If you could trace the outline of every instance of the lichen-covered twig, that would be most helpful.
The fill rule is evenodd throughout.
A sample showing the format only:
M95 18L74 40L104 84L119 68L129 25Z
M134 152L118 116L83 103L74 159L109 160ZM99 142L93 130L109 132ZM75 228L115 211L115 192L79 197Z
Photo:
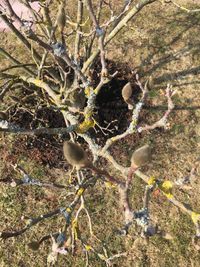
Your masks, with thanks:
M151 125L147 125L139 127L138 128L138 132L142 133L141 132L149 130L153 130L153 129L162 127L167 128L167 120L170 114L174 108L174 105L172 99L173 94L174 96L175 90L173 93L172 88L172 86L168 84L166 90L166 95L168 102L168 109L160 120Z
M195 212L178 200L173 193L175 183L147 176L139 170L149 157L150 147L146 145L134 151L131 161L131 166L126 167L120 164L109 151L110 146L131 134L144 131L167 126L167 121L174 107L172 99L173 93L169 84L166 90L166 96L168 100L168 109L160 120L149 126L137 127L141 111L145 104L148 93L147 82L144 87L136 74L136 84L140 87L142 95L132 112L132 119L127 129L122 133L108 139L103 147L99 146L94 137L89 133L89 129L95 126L94 113L97 96L104 85L116 76L117 72L109 76L106 61L106 47L121 30L141 9L156 0L140 0L132 6L132 1L125 1L123 7L118 16L114 16L114 11L110 3L99 1L97 14L91 0L78 0L77 19L75 24L70 17L65 21L64 0L61 5L61 11L54 24L48 13L48 1L44 5L44 15L41 21L39 15L35 14L36 23L41 23L40 28L42 35L32 29L33 20L27 25L12 9L9 0L6 0L9 14L17 20L23 29L23 34L15 27L5 12L0 12L1 17L20 40L27 46L36 65L38 73L17 61L3 50L0 50L4 55L16 65L23 68L31 77L2 73L0 75L4 79L11 79L7 86L16 81L20 81L24 84L30 84L34 87L41 88L51 104L55 105L62 113L67 127L53 129L43 128L27 130L14 125L6 120L0 120L0 131L31 135L48 134L59 134L68 133L72 141L75 142L77 136L83 138L86 142L93 155L93 161L85 157L86 153L82 153L83 157L78 163L76 158L68 158L74 156L74 143L73 148L66 156L69 162L77 168L78 185L73 187L73 201L53 211L34 218L28 218L26 226L20 230L13 232L2 231L0 235L2 239L19 236L35 225L46 219L62 215L65 220L58 234L46 235L47 239L52 238L52 247L48 259L50 263L57 259L58 254L66 255L69 251L73 253L75 245L80 241L85 251L87 262L89 262L88 253L92 252L109 266L112 259L127 255L124 252L109 257L106 248L102 246L103 253L85 241L77 223L81 218L80 214L83 210L86 214L89 225L90 237L94 236L90 214L86 206L84 192L91 186L95 186L97 181L101 179L115 185L118 189L124 224L125 234L134 221L141 226L144 237L156 234L155 228L151 227L149 206L150 194L156 188L160 190L163 195L171 203L190 216L196 228L196 237L200 237L200 214ZM87 104L83 113L84 117L82 123L80 114L72 113L68 107L67 97L76 89L83 90L87 99ZM145 188L143 204L141 209L132 206L129 190L134 184L134 175L138 176L147 184ZM15 166L24 177L20 179L15 179L11 182L12 186L23 185L31 185L67 189L64 185L49 183L32 177L21 167ZM84 2L87 8L95 29L89 29L88 35L84 30L82 20L84 12ZM101 74L99 81L92 81L92 65L100 53ZM97 157L102 157L112 164L115 174L96 167ZM108 5L111 18L104 22L100 16L103 5ZM68 36L75 33L74 53L72 56L67 41ZM89 38L90 46L84 56L81 44L85 42L85 38ZM83 176L82 169L90 169L95 175L88 178ZM64 30L66 22L72 29L71 33L65 35ZM61 42L57 42L55 32L59 27L61 35ZM41 50L36 50L28 40L32 40ZM32 247L38 248L38 243L32 242ZM24 0L23 2L30 8L28 0ZM67 238L71 238L69 247L67 243ZM98 48L93 50L97 42ZM68 73L71 79L68 83ZM38 54L42 49L42 56ZM1 96L6 92L2 90ZM75 138L72 134L74 131Z
M11 23L5 14L4 15L2 11L0 11L0 16L2 20L3 20L13 33L15 33L15 34L18 38L29 50L30 51L32 51L34 56L37 60L41 60L41 57L35 49L33 49L31 45L28 41L23 35L13 24L14 23Z
M30 75L35 75L34 71L30 70L27 66L27 65L22 64L16 59L12 56L6 51L2 48L0 48L0 55L4 56L4 57L10 61L18 66L20 66L20 68L22 68Z
M106 38L105 41L105 45L107 45L119 32L124 26L126 26L129 21L145 6L151 3L155 2L155 0L140 0L135 6L130 9L130 10L126 15L116 26L109 34ZM100 49L98 49L94 51L84 64L83 69L82 67L82 72L85 73L85 72L94 61L95 59L98 55L100 51Z
M61 214L61 209L57 209L53 211L39 216L35 218L31 218L27 221L27 225L23 228L20 230L12 232L8 232L6 231L0 232L0 239L7 239L9 238L18 236L23 234L24 233L33 226L46 219L50 218L59 214Z
M66 189L69 187L64 185L55 183L47 182L34 178L27 173L22 167L17 164L13 165L12 163L11 165L12 167L23 175L23 178L21 179L11 179L13 180L6 179L0 180L0 182L8 183L13 187L23 185L32 185L42 187L54 188L59 189Z
M131 134L132 134L137 131L137 125L140 113L144 104L145 104L145 101L148 94L148 90L146 85L145 83L144 89L141 85L142 92L142 96L140 100L136 105L135 108L132 113L132 119L129 126L125 132L123 133L108 139L107 140L105 145L102 149L101 154L102 156L106 150L107 151L109 147L115 143L115 142L124 138Z
M98 38L100 54L102 69L101 74L103 77L108 75L107 70L107 66L105 58L105 54L104 43L105 33L101 27L100 29L100 26L96 17L94 13L92 4L91 0L87 0L86 3L87 8L89 12L89 14L92 20L96 30L96 34Z
M4 231L0 233L0 239L6 239L11 237L15 237L20 235L26 232L26 231L40 222L44 220L52 217L58 215L63 215L66 221L67 227L70 225L71 221L71 215L79 201L79 200L83 193L90 185L90 180L85 181L85 179L79 186L77 190L76 191L74 199L67 207L64 207L58 208L51 212L44 214L41 215L35 218L29 218L26 223L26 226L20 230L12 232L10 232Z
M193 13L200 12L200 8L196 8L192 9L186 8L186 7L181 5L175 1L173 0L167 0L166 3L171 3L175 5L177 7L184 11L188 12L189 13Z
M0 120L0 132L5 132L18 134L31 135L31 136L44 134L51 135L57 135L61 134L70 133L76 130L77 126L78 125L71 125L65 128L49 128L43 127L31 130L21 128L17 125L15 125L4 120Z

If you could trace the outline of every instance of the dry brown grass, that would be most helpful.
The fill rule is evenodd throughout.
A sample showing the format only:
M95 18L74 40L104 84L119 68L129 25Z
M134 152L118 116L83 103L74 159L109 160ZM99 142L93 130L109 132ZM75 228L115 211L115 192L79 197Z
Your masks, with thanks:
M122 159L126 165L131 151L147 141L152 143L155 148L154 159L145 173L173 181L186 175L199 155L200 135L200 87L199 83L200 77L200 43L199 39L200 31L200 13L190 13L184 12L172 5L159 2L145 8L127 27L114 42L114 46L109 46L108 58L117 62L128 64L133 70L137 69L144 81L151 75L153 79L151 104L155 106L164 104L163 90L169 82L178 91L175 102L177 107L170 117L170 129L164 132L155 130L142 136L140 143L134 144L134 137L130 137L125 141L118 144L118 149L112 152L117 156L122 155ZM128 251L128 256L115 261L113 266L136 267L172 267L177 266L182 267L199 266L200 258L199 251L195 250L191 242L191 238L195 230L189 217L183 214L166 201L162 196L152 198L151 209L153 217L162 227L167 229L175 238L171 241L164 240L158 237L153 237L147 245L141 243L138 247L134 247L134 228L128 237L117 237L115 231L120 225L120 216L116 211L118 194L114 189L105 190L104 186L100 185L95 190L91 188L86 195L86 202L91 213L95 233L104 243L110 253ZM22 215L34 215L46 212L66 202L59 193L29 187L11 188L1 185L0 206L0 229L16 229L24 223L19 220ZM27 248L27 244L30 240L39 238L45 233L59 229L63 219L53 219L35 227L25 234L15 239L10 239L1 243L0 256L0 266L5 267L11 266L15 267L41 267L46 266L46 256L48 252L49 242L45 243L38 252L32 252ZM65 172L61 170L53 170L49 171L43 166L21 155L19 162L33 175L41 179L48 178L58 181L64 181L66 176ZM176 192L176 196L181 200L190 204L196 211L200 212L200 180L196 179L194 188L188 192ZM136 177L131 191L133 207L140 207L142 199L141 193L144 189L144 184ZM61 257L57 266L84 266L84 260L78 250L75 256ZM145 110L147 121L154 121L163 112L155 109ZM12 156L12 137L1 137L1 152L6 145ZM13 172L5 168L5 162L1 162L1 176L8 175L14 176ZM178 3L189 6L198 5L199 1L176 0ZM91 254L91 266L103 266L105 265ZM0 41L9 43L9 37L3 36ZM84 228L85 217L82 217L83 223ZM200 172L198 168L197 174L199 177Z

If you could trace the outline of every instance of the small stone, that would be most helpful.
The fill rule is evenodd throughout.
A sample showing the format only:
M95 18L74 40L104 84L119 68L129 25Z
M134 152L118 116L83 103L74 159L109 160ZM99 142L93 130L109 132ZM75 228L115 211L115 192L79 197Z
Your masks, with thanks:
M17 185L15 181L12 181L10 185L12 186L10 187L16 187L16 185Z

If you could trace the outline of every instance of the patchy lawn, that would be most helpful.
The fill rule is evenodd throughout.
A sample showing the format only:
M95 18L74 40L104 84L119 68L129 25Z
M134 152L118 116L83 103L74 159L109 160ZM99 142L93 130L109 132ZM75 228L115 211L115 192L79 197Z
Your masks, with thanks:
M164 90L169 82L177 92L174 99L176 106L169 119L170 126L168 130L158 130L131 137L117 143L116 147L112 147L112 155L127 166L132 151L139 146L147 142L151 143L154 148L153 162L143 169L146 175L174 181L187 175L194 165L195 160L199 157L200 135L200 26L200 12L188 13L172 5L158 2L147 7L133 19L114 41L114 45L108 47L108 58L121 68L120 79L131 79L131 71L137 71L144 82L150 78L150 84L151 90L149 103L152 107L146 107L143 112L141 123L152 123L162 115L166 106L166 99L164 95ZM173 236L173 240L166 240L157 236L151 238L147 244L143 242L134 243L136 237L133 226L127 238L115 234L122 224L122 220L118 204L118 195L117 190L112 188L108 189L103 183L98 183L95 188L89 189L85 195L86 204L91 216L94 233L102 242L110 255L121 252L128 252L127 256L113 261L113 266L134 267L177 267L199 267L200 257L199 251L192 244L192 240L195 230L190 218L171 205L162 195L155 195L151 201L151 214L153 218L159 225ZM49 152L45 156L53 157L52 151L56 151L54 160L60 164L50 166L44 159L44 148L32 147L28 151L26 143L30 141L25 138L16 140L14 136L1 134L0 145L0 171L2 179L6 177L12 178L20 176L10 167L10 163L18 162L34 177L42 180L65 183L69 176L69 169L64 162L62 154L62 143L44 140ZM44 213L66 204L72 198L61 191L41 189L37 187L11 187L1 184L0 195L0 230L14 230L26 225L21 216L36 216ZM26 245L33 240L39 240L43 235L54 232L61 228L64 218L59 217L42 222L19 237L9 239L1 243L0 254L0 267L41 267L46 266L46 259L50 246L50 241L44 242L39 251L32 251ZM200 182L198 178L200 174L199 167L191 190L180 191L176 190L176 197L191 206L195 211L200 212ZM135 177L130 193L133 208L139 209L142 205L144 184L139 178ZM73 257L69 255L60 257L57 266L85 266L84 254L78 248ZM4 46L9 45L10 53L14 52L15 48L9 43L16 38L6 33L0 37ZM104 262L90 252L90 266L105 266ZM178 4L190 7L197 7L198 1L177 0ZM85 214L83 213L79 226L82 230L88 222ZM101 243L91 238L90 242L97 248L101 248ZM23 58L23 48L20 44L18 52L19 59ZM106 112L110 112L113 108L108 106ZM5 69L7 62L3 61ZM130 118L130 114L128 113L126 118ZM102 168L106 163L102 161Z

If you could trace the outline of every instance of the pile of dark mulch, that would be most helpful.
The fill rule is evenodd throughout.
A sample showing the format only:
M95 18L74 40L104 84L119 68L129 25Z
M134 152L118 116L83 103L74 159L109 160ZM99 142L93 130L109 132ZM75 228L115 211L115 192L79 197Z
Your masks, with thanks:
M126 65L119 65L112 62L108 62L108 67L111 74L118 70L118 75L111 81L107 84L103 86L97 98L94 118L102 128L101 130L96 124L95 129L90 129L90 134L94 137L97 143L103 145L108 138L121 133L126 130L131 120L131 111L127 109L127 105L123 100L121 94L121 90L126 83L130 81L134 89L134 98L137 103L140 91L138 87L135 83L135 76L131 69ZM17 155L23 154L36 161L42 164L48 165L50 167L55 167L59 168L64 166L62 147L63 141L69 138L68 135L60 136L41 135L39 136L21 136L16 138L13 152ZM37 102L26 103L34 110L34 114L27 109L16 107L10 110L10 114L11 122L15 123L21 127L27 129L34 129L40 127L47 127L52 128L65 127L65 123L61 112L48 107L37 106ZM100 66L98 63L93 73L93 79L98 83L99 78L98 73L100 73ZM80 143L84 141L79 138Z

